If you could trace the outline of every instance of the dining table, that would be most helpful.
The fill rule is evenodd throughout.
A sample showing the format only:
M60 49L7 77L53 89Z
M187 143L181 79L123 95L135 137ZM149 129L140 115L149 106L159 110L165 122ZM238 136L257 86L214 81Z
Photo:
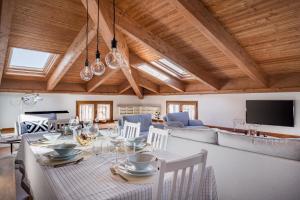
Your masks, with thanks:
M151 177L133 179L136 181L125 181L121 178L112 174L110 169L115 161L117 156L119 162L133 152L124 151L117 154L112 150L111 138L107 136L99 136L91 145L83 146L78 145L76 148L81 149L83 158L82 162L55 167L47 162L44 155L49 152L54 150L50 148L50 145L64 143L77 143L71 136L62 136L50 144L46 143L40 142L43 137L43 132L36 134L31 134L23 135L18 152L16 156L16 165L23 174L22 181L22 185L33 198L39 200L53 200L57 199L62 200L122 200L152 200L152 188L155 183L155 177L157 173ZM218 200L217 194L216 183L213 167L206 167L204 174L204 181L202 181L201 189L199 199L204 200ZM171 152L163 151L152 152L159 159L163 159L169 161L179 159L182 157ZM163 198L168 199L167 191L171 189L171 179L166 179L164 185L164 190L166 194Z

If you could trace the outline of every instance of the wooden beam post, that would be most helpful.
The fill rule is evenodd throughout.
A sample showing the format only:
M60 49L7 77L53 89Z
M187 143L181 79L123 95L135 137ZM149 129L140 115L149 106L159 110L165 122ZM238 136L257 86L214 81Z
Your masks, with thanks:
M116 37L118 41L118 49L122 55L125 63L124 66L121 66L121 69L136 94L139 98L143 98L143 96L142 92L135 79L137 77L134 77L129 64L129 53L126 40L122 33L116 31ZM113 37L113 28L111 14L112 7L109 2L104 1L100 1L100 7L99 22L101 29L101 33L104 40L109 49L111 45L111 41ZM89 3L89 14L92 19L96 24L97 22L98 6L96 0L90 0ZM86 0L82 0L83 5L86 7Z
M15 0L2 0L1 11L0 33L0 86L1 84L2 77L3 75L5 66L5 62L8 48L8 42L10 33L12 17L13 12L15 3Z
M53 90L63 77L68 71L70 69L77 59L85 49L86 47L85 38L86 40L86 26L85 24L70 46L67 50L64 56L51 76L48 81L47 86L47 90ZM90 29L88 32L88 39L89 39L88 43L92 41L96 34L96 29L93 23L90 20L89 25Z
M168 0L170 4L175 6L176 8L187 20L190 23L196 28L210 41L230 59L234 63L252 79L258 82L263 86L268 86L268 81L264 73L260 70L258 65L232 35L228 32L225 29L218 20L214 18L214 17L201 1L197 0Z

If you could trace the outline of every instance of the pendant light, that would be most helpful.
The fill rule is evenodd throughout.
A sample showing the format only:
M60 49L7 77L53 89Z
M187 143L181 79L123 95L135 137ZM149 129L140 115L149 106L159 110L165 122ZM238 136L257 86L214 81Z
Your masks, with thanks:
M97 29L97 43L96 58L95 62L92 65L92 70L94 74L95 75L100 76L104 74L105 70L105 66L101 60L101 56L99 50L99 36L98 38L99 30L99 0L98 1L98 8Z
M88 81L92 79L93 75L93 73L90 66L89 67L88 54L88 24L89 20L88 11L88 0L86 0L87 9L87 13L86 20L87 21L86 28L86 58L84 66L80 73L81 79L85 81Z
M105 58L105 63L106 61L107 66L113 69L115 69L122 66L124 63L123 58L121 54L117 49L117 40L115 38L115 0L113 0L113 38L111 42L111 51L107 54Z

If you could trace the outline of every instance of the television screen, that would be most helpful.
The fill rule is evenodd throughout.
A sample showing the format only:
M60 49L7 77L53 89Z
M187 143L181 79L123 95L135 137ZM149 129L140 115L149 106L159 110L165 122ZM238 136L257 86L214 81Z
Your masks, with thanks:
M252 124L271 125L283 126L294 127L294 101L292 100L247 100L246 103L246 123Z

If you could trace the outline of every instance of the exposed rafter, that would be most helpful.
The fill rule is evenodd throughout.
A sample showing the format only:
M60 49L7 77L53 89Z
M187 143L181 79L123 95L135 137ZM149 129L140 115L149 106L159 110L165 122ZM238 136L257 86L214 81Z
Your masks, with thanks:
M158 67L153 66L152 64L147 62L136 55L132 53L130 53L130 61L132 66L136 68L140 65L145 64L147 64L151 66L157 70L162 74L167 77L168 77L168 80L165 80L164 83L170 87L180 92L184 92L184 87L185 89L184 83L183 83L169 74L162 70L157 68ZM153 78L157 79L157 77L153 76Z
M66 52L64 56L51 76L48 81L47 86L47 90L53 90L60 81L72 66L75 62L77 59L85 49L85 45L86 45L85 41L86 35L86 26L85 24ZM96 34L96 30L94 25L93 22L89 22L89 25L90 29L88 33L88 39L89 39L88 43L92 41Z
M117 69L113 70L109 68L106 68L105 72L102 76L98 77L100 76L95 76L88 82L86 86L87 92L92 92L98 88L101 84L103 84L117 72L121 69Z
M159 93L159 85L155 84L149 80L144 78L139 78L138 80L137 78L138 85L146 89L155 93ZM133 73L137 74L138 77L139 75L137 69L134 68L132 69Z
M189 23L190 23L196 28L234 63L252 79L264 86L268 86L268 81L263 72L260 70L258 65L231 34L225 30L225 29L203 4L200 0L168 0L170 4L175 6L178 11L182 13Z
M155 52L161 56L170 60L186 69L190 73L195 76L198 80L209 86L213 89L219 89L221 86L219 80L215 78L212 74L203 69L199 64L190 61L191 60L184 56L184 54L161 39L145 29L145 28L139 25L127 17L118 13L117 28L127 35L142 43L150 49Z
M125 65L121 68L125 76L136 94L139 98L143 98L143 94L134 77L129 64L129 56L127 44L126 40L122 33L117 32L116 32L118 43L118 49L122 55L125 60ZM112 19L109 11L112 10L112 9L109 3L102 1L100 3L100 7L99 22L101 29L101 33L104 40L107 46L110 48L111 42L112 37L113 39L113 32ZM89 10L89 14L92 19L96 24L97 22L97 16L98 12L97 7L97 1L95 0L90 0L89 2L90 6ZM86 7L86 0L82 0L83 5Z
M0 33L0 86L5 66L5 62L8 49L8 43L11 26L12 16L13 13L15 0L2 0L1 11Z
M130 83L129 85L128 81L125 81L119 85L119 89L118 93L121 94L122 94L127 91L127 90L131 88Z

